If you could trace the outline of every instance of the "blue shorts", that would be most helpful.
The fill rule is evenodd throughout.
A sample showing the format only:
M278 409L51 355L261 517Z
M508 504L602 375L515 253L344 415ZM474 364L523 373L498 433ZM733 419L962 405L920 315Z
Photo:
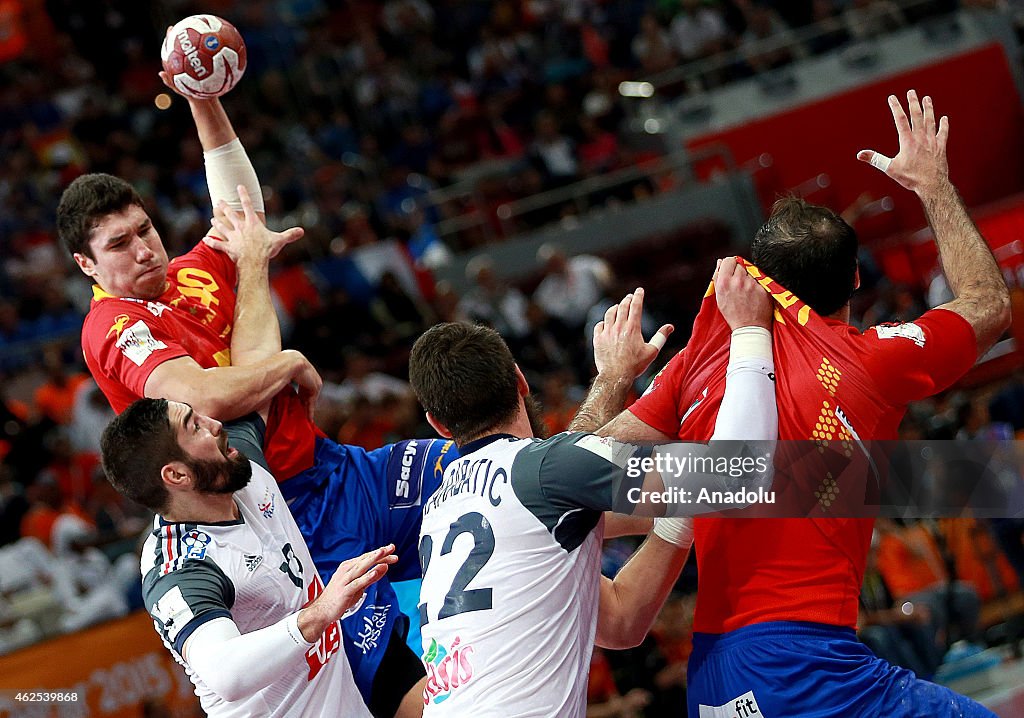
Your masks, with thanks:
M374 677L392 633L398 629L404 639L410 620L399 611L397 598L390 582L420 577L418 550L422 503L439 486L445 465L459 455L454 443L438 440L407 440L371 451L318 438L314 466L281 484L281 488L325 585L342 561L393 542L399 559L384 578L368 588L361 608L342 622L345 647L359 691L369 701Z
M769 622L745 627L725 634L695 633L688 668L687 704L689 718L833 718L839 716L884 716L888 718L934 717L995 718L995 714L979 704L944 687L916 678L914 674L880 659L858 640L852 629L797 622Z

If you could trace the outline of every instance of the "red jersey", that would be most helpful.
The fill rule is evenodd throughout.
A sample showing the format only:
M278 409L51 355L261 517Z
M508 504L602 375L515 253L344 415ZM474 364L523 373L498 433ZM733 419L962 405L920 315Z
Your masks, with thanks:
M976 340L972 327L957 314L941 309L931 310L913 323L873 327L863 333L843 322L821 317L803 302L752 266L747 269L771 294L776 303L773 336L780 439L839 441L894 439L908 402L940 392L965 373L976 360ZM873 519L812 518L800 519L696 518L695 543L699 576L694 631L718 634L765 621L804 621L856 628L859 593L873 526ZM638 419L666 434L689 440L709 440L724 392L730 330L717 308L712 284L704 298L688 346L667 364L646 394L629 408Z
M230 365L230 343L235 301L236 269L227 256L200 243L193 250L169 262L166 291L153 301L115 297L94 286L92 303L82 327L82 346L88 368L115 411L119 413L136 400L143 397L146 382L154 369L164 362L188 355L204 368ZM274 476L284 480L313 465L314 442L319 433L292 389L287 386L273 401L267 423L266 457Z

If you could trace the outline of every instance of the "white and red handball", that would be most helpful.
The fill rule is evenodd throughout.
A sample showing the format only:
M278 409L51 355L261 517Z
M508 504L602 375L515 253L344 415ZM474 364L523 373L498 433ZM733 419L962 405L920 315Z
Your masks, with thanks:
M230 91L242 76L246 66L246 48L241 35L232 24L216 16L203 14L190 16L180 21L171 28L165 37L161 52L163 67L177 91L185 96L197 99L208 99L218 97Z

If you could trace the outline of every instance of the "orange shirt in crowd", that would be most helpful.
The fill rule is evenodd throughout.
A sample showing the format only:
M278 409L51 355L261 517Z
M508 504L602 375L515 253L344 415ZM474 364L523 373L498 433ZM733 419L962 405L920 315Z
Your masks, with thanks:
M22 537L32 537L43 543L48 549L52 549L53 528L59 517L68 513L73 514L92 524L92 521L84 510L72 503L67 503L59 510L38 502L26 513L21 522L20 531Z
M995 543L985 525L973 518L963 519L942 519L939 523L950 550L955 559L957 578L972 584L983 602L1017 590L1018 584L1016 573L1005 556Z
M42 414L57 424L65 425L71 422L74 402L77 391L84 382L88 379L88 375L84 373L70 375L63 386L57 386L50 382L41 385L36 391L34 397L35 406Z

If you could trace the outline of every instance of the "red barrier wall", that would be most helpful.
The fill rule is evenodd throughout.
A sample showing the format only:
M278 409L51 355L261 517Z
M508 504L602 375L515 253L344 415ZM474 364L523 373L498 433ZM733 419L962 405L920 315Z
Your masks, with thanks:
M1024 190L1024 113L1002 46L996 43L928 65L734 128L692 139L686 145L692 150L715 142L728 145L740 165L768 152L774 159L766 201L771 203L775 191L784 192L823 172L831 176L832 186L812 199L842 210L866 190L876 197L893 195L899 228L915 229L924 225L923 214L915 197L869 166L855 160L857 150L870 147L893 157L897 150L897 137L885 97L892 93L904 99L909 88L934 97L937 114L950 117L949 159L951 175L969 207L991 201Z

